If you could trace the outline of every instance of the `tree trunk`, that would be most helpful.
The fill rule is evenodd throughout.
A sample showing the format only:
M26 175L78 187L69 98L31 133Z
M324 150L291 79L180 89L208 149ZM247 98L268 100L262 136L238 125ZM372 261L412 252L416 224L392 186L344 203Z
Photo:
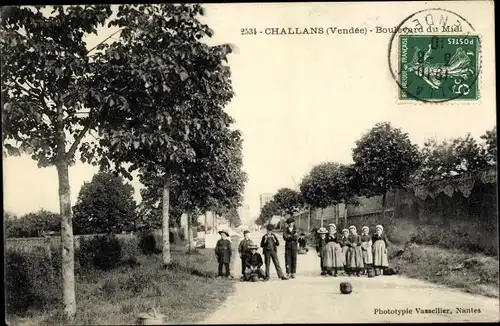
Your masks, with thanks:
M385 220L386 204L386 192L384 192L384 194L382 196L382 219Z
M163 194L162 203L162 248L163 264L168 266L171 262L170 242L169 233L169 210L170 188L170 177L167 172L164 176Z
M312 208L308 207L308 226L307 228L308 232L310 231L311 223L311 209Z
M193 232L192 227L192 213L193 212L189 211L187 213L187 220L188 246L188 252L192 252L194 248Z
M65 157L60 157L56 166L58 174L59 190L59 198L61 221L61 244L63 297L63 309L65 317L69 320L72 320L76 313L75 281L74 268L74 242L72 220L72 216L71 199L69 179L69 165ZM64 149L64 138L62 138L61 148Z
M204 224L205 234L207 234L208 225L207 224L207 212L205 212L204 215Z
M323 214L323 208L321 208L321 216L320 214L321 227L325 226L324 225Z
M212 232L211 232L212 234L216 232L216 213L212 211Z

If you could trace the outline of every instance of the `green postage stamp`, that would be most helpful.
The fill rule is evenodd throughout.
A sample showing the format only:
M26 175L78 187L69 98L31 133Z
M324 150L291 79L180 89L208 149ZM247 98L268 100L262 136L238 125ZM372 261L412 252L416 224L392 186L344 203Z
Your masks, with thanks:
M460 36L454 35L399 35L398 67L399 73L398 79L399 89L399 100L445 101L450 100L475 100L479 99L478 82L479 52L480 41L478 36L464 35Z

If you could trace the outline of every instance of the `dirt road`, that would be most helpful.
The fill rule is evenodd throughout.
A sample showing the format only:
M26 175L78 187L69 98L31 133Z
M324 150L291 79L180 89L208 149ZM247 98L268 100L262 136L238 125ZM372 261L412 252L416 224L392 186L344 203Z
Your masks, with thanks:
M319 259L313 249L306 255L298 255L298 270L296 279L284 281L278 279L275 269L271 266L271 280L267 282L252 283L236 282L236 292L222 306L201 322L210 324L237 323L249 324L276 323L339 323L362 322L430 322L471 321L499 321L499 300L465 293L434 284L399 276L381 276L373 278L361 277L319 277ZM349 281L353 287L353 293L349 295L340 294L338 284L343 281ZM250 236L256 243L260 242L261 232ZM281 266L284 270L284 255L282 250L279 254ZM241 264L236 260L232 271L238 272Z

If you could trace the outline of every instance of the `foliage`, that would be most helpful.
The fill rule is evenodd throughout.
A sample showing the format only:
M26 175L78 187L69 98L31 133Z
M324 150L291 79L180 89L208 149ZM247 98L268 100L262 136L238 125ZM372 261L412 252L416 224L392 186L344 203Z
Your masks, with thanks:
M341 202L351 202L356 190L353 182L352 169L348 166L333 162L326 162L314 166L310 172L305 176L300 185L300 193L306 204L315 208L325 208L331 205L337 204Z
M236 228L242 225L241 219L239 215L238 211L236 208L233 208L229 209L226 215L226 217L231 227L236 227Z
M496 165L497 159L497 131L496 124L495 126L492 130L488 131L487 131L480 137L485 143L483 147L483 154L487 163L490 165Z
M387 122L377 123L369 132L365 134L356 142L356 146L353 150L353 168L356 173L357 183L362 186L360 189L360 194L368 196L381 195L385 196L386 192L393 187L406 185L409 181L412 174L420 166L420 161L418 149L416 145L412 144L407 133L402 132L400 128L394 128Z
M69 163L73 160L78 144L89 130L95 130L98 124L103 118L94 89L94 81L98 78L99 67L94 65L88 53L84 39L86 35L97 32L97 28L102 25L111 14L110 5L88 5L86 6L54 6L52 12L53 16L48 17L40 11L46 6L20 7L11 7L1 25L1 44L3 60L9 64L3 65L2 76L2 87L4 91L3 120L3 130L6 141L5 147L9 155L29 154L42 167L53 165L63 160ZM89 114L81 114L82 110Z
M297 212L298 212L302 205L303 205L303 201L301 197L299 192L289 188L280 188L277 192L273 197L275 203L277 207L283 214L287 214L292 215Z
M129 184L124 182L123 178L111 173L101 172L94 175L91 182L85 182L82 187L79 194L76 205L73 207L75 234L115 233L119 233L123 231L129 232L135 230L136 216L136 204L133 198L134 188Z
M483 149L469 133L464 137L460 137L442 141L440 143L433 139L426 141L421 151L422 164L415 174L415 182L426 182L440 179L472 171L480 170L489 166L488 161L491 161L491 154L487 152L489 148L492 153L496 153L496 149L491 146ZM492 139L489 139L489 144L492 144ZM491 138L491 133L486 136Z
M258 225L263 225L269 222L274 215L279 215L280 211L274 199L269 201L262 207L259 217L256 221L257 226Z
M87 269L95 267L104 270L108 270L117 266L121 261L121 245L118 239L113 236L96 236L91 239L83 241L82 242L76 256L81 268Z
M6 290L6 309L8 313L24 314L30 308L35 308L42 309L46 307L60 302L60 286L59 281L61 274L60 264L61 266L60 256L54 255L51 262L45 256L43 248L37 248L39 249L25 252L9 249L5 250Z
M15 237L40 237L45 232L51 231L58 232L60 231L60 215L56 213L50 212L42 209L41 211L26 214L20 217L14 216L8 213L4 215L5 236L8 238Z
M222 110L232 97L229 68L223 64L230 49L227 45L210 47L199 40L206 35L211 36L212 32L209 27L199 22L198 16L204 12L199 4L163 4L150 6L140 5L119 5L117 16L109 25L121 28L119 41L101 45L96 61L108 64L103 72L101 97L111 104L108 112L121 121L123 129L117 131L107 124L102 124L102 141L110 145L108 158L115 163L115 169L129 176L128 172L149 165L157 169L160 175L181 168L182 164L195 158L196 152L192 145L193 140L207 140L211 138L207 131L228 125L232 120ZM126 172L123 163L133 163ZM101 162L104 167L111 165L107 162ZM92 147L91 143L86 146Z

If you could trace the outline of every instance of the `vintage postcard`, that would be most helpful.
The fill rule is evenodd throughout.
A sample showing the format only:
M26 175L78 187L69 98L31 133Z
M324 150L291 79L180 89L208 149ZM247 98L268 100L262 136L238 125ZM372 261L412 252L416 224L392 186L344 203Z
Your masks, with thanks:
M6 323L10 325L130 325L333 323L499 322L498 210L494 1L356 2L145 4L38 6L1 7L2 107Z

